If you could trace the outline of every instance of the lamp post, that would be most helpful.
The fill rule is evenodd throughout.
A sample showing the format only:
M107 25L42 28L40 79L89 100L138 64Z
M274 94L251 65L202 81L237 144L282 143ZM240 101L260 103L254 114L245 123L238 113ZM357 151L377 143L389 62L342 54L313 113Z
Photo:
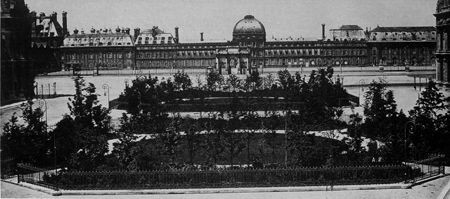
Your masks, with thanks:
M103 88L105 92L104 95L108 94L107 95L108 109L110 109L110 99L109 90L111 87L107 84L103 84L102 88Z
M42 108L46 108L42 111L44 112L45 112L45 119L46 127L46 131L48 131L48 109L46 100L42 98L43 99L38 99L38 102L39 106L41 109L42 110ZM53 133L53 140L54 156L54 160L55 174L56 172L56 137L54 131Z

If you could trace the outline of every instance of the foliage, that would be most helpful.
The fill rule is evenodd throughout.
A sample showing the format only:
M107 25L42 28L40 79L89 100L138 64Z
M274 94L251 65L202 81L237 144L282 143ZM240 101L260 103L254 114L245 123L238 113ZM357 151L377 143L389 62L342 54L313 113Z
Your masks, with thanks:
M368 90L365 95L364 113L366 117L364 123L361 127L365 136L385 143L386 145L382 154L384 161L389 162L397 162L403 160L405 157L405 141L404 132L408 119L402 111L397 112L396 108L397 106L391 90L386 90L386 86L384 82L377 82L373 81L370 85ZM381 154L378 152L377 156ZM379 157L372 157L376 159Z
M263 79L260 76L258 71L252 71L252 73L248 76L247 77L245 81L245 90L249 91L254 90L260 89L263 83Z
M132 155L133 149L136 145L135 139L137 138L135 135L137 132L134 125L135 123L131 120L133 120L133 116L129 117L124 113L121 118L121 122L120 129L115 133L118 134L118 142L114 143L114 147L112 153L118 161L118 167L124 169L128 167L133 160L133 156Z
M49 152L52 147L51 143L49 141L50 137L47 131L46 121L43 120L43 113L40 107L35 109L33 107L34 102L31 100L26 101L28 102L21 104L23 124L19 123L18 117L14 114L9 121L5 125L3 129L3 133L1 136L1 142L2 158L7 157L14 158L16 162L23 162L43 166L48 166L50 157Z
M223 81L224 80L222 75L215 71L212 71L208 73L206 79L207 83L206 85L208 90L210 91L214 91L219 88Z
M233 92L239 90L241 86L241 80L236 75L232 74L227 78L227 86L228 84L230 88L231 88Z
M417 157L414 158L427 158L427 154L438 153L443 153L450 157L450 152L447 141L449 137L449 98L446 99L436 86L435 82L430 81L424 91L422 91L415 107L410 112L411 124L407 130L411 132L410 139L412 149L412 153Z
M110 130L110 121L109 110L103 107L99 104L98 97L95 93L96 89L92 83L86 84L83 78L79 76L74 78L75 86L75 94L73 98L69 98L68 106L71 114L66 116L58 123L56 128L53 132L55 136L55 143L62 148L58 159L62 161L66 161L66 158L60 156L63 155L71 158L67 162L62 162L62 164L67 164L69 168L83 170L92 170L103 164L105 160L105 155L108 150L108 145L107 141L111 136L109 132ZM56 152L58 155L58 148L56 148ZM66 133L69 135L66 138Z
M190 79L188 74L183 72L178 71L175 75L174 73L174 83L177 90L185 90L189 89L192 85L191 79Z

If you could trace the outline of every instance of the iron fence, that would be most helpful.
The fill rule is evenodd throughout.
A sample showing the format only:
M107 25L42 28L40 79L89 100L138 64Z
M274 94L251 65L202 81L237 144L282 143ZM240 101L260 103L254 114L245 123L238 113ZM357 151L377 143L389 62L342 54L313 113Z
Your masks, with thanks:
M439 176L437 175L445 174L445 167L442 161L445 159L445 155L435 155L423 160L416 161L411 163L406 163L404 164L408 166L415 170L419 170L421 173L421 175L416 176L410 179L411 180L408 181L413 183L422 180L432 177Z
M57 171L54 167L53 169L49 168L41 168L35 167L31 165L25 164L17 164L18 173L17 177L18 181L18 183L23 182L25 182L37 185L46 187L51 189L58 190L57 184L55 183L51 183L47 180L52 176L56 176L57 175Z
M399 165L386 165L343 167L279 168L264 169L244 168L204 170L171 170L149 171L58 171L54 169L44 169L22 164L18 164L19 171L18 180L57 190L58 188L70 190L93 189L166 189L189 188L222 188L245 187L265 187L288 186L324 186L366 184L413 183L423 179L443 174L445 166L424 164L435 160L427 160L414 163L407 163Z
M391 165L387 166L345 167L317 168L266 169L241 169L219 170L197 171L187 171L183 170L167 171L98 171L84 172L80 171L64 172L53 181L59 187L65 189L160 189L168 188L172 189L177 188L219 188L242 187L292 186L331 185L360 184L381 184L402 182L412 178L417 172L407 166L401 165Z

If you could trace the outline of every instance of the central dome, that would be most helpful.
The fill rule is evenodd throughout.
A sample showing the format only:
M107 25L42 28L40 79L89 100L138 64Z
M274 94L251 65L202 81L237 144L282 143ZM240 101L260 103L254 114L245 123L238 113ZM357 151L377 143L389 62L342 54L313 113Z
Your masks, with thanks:
M233 30L233 39L234 41L245 40L261 40L265 41L266 35L264 25L253 16L251 15L246 15L244 18L237 22Z

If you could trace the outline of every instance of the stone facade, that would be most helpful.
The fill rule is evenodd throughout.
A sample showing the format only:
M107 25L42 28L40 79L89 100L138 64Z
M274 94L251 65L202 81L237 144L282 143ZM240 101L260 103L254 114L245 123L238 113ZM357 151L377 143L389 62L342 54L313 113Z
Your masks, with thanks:
M366 40L366 34L362 28L356 25L343 25L338 29L331 29L329 38L326 40L333 41L362 41Z
M59 47L63 45L63 41L68 32L67 27L67 13L65 12L62 13L63 24L58 23L56 11L49 15L45 15L44 13L40 13L39 16L33 10L30 15L32 21L31 28L31 55L35 63L36 73L42 73L59 71L61 69L60 54Z
M111 29L101 29L99 30L91 29L90 33L80 32L76 29L71 36L67 36L64 40L64 44L61 48L61 60L63 64L63 69L68 70L75 68L90 69L94 70L99 69L122 69L126 68L130 69L135 67L135 59L134 55L135 51L134 41L129 28L123 29L117 28L113 33Z
M378 27L368 33L368 47L370 54L369 60L372 65L380 65L384 66L386 65L413 66L434 65L435 61L436 31L435 27Z
M253 16L247 15L236 23L232 32L233 40L216 42L204 41L202 32L199 42L191 43L180 43L178 28L175 28L175 36L156 27L145 30L135 29L132 37L128 32L126 38L132 38L131 46L126 45L96 46L88 45L80 46L64 45L63 51L66 52L62 58L65 64L76 64L85 69L91 69L100 63L106 69L132 68L136 69L157 68L172 68L176 70L188 68L214 68L224 72L234 71L243 74L247 73L254 69L262 70L268 67L311 67L334 66L408 65L432 65L434 60L435 30L428 27L396 28L378 28L370 32L364 30L356 25L344 25L337 29L331 29L327 37L325 33L325 24L322 25L322 39L306 41L302 39L277 39L267 40L265 26ZM401 39L395 40L390 37L374 35L396 35L401 34L411 38L414 33L427 35L425 40ZM121 61L98 60L107 57L122 57L126 56L126 65L121 65ZM71 35L66 38L81 37Z
M437 8L435 16L436 17L437 35L436 55L437 59L437 63L436 68L437 68L436 79L438 84L445 87L450 88L450 72L449 68L450 56L450 0L439 0L437 4Z
M35 74L34 63L31 56L31 27L32 19L30 18L29 11L23 0L11 0L7 1L1 1L1 105L10 103L27 98L31 98L33 95L33 83Z

